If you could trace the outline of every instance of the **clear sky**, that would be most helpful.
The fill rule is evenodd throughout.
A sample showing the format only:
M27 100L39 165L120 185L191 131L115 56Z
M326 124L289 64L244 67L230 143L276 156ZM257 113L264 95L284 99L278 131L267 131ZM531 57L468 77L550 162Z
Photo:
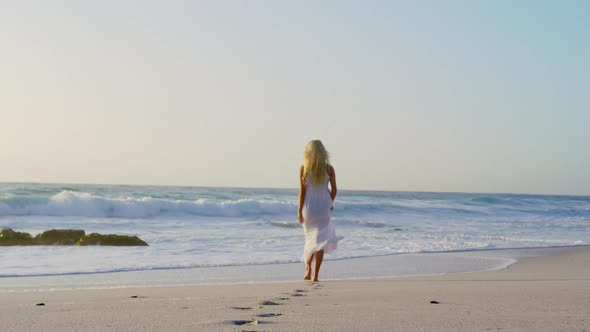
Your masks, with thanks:
M147 184L213 186L296 187L303 148L310 139L321 138L331 153L341 189L590 194L590 1L124 1L0 1L0 181Z

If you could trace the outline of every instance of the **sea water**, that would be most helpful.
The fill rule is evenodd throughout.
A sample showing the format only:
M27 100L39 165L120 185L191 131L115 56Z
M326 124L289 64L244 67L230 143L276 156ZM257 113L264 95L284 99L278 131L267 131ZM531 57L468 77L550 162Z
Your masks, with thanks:
M0 283L7 278L38 276L99 274L113 272L155 270L177 270L208 267L239 267L300 262L303 246L303 230L297 219L297 191L292 189L224 188L95 185L26 184L0 184L0 226L34 234L51 229L83 229L88 233L137 235L148 243L149 247L57 246L0 247ZM590 197L499 194L364 191L339 190L332 218L338 235L345 238L339 242L338 250L325 258L336 261L415 253L449 252L565 246L590 244Z

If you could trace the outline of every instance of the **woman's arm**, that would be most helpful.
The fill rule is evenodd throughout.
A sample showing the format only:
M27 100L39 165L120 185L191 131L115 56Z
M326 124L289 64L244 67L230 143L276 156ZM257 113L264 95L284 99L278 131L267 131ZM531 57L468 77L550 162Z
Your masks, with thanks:
M305 182L303 178L304 167L303 164L300 168L300 172L299 176L300 182L299 201L298 208L298 219L300 223L304 222L302 214L302 211L306 193L306 189Z
M333 203L336 197L337 193L336 175L333 166L329 165L328 170L329 170L330 182L330 189L331 187L330 194L331 198Z

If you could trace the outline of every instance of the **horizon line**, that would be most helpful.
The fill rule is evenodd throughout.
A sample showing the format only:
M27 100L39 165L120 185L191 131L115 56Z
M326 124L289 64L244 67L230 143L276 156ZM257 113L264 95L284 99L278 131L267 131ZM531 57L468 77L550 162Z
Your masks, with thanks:
M287 190L298 190L298 187L259 187L237 186L222 186L200 185L178 185L156 184L139 184L117 183L87 183L65 182L48 182L38 181L34 182L20 181L0 181L0 184L28 184L35 185L39 184L52 185L73 185L116 186L154 187L170 187L193 188L216 188L239 189L256 189ZM453 194L478 194L511 195L534 196L556 196L579 197L586 197L590 198L590 194L567 194L545 193L508 192L499 192L455 191L439 191L417 190L397 190L375 189L356 189L340 188L339 186L338 191L374 192L387 192L410 193L426 193Z

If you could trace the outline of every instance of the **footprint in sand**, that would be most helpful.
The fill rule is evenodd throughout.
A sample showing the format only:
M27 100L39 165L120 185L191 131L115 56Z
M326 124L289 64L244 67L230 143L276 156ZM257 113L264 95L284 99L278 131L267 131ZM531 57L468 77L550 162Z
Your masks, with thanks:
M259 321L255 319L250 319L248 320L234 320L230 322L234 324L235 325L258 325L259 323Z
M264 314L259 314L256 316L261 317L267 318L270 317L276 317L284 315L281 313L262 313Z
M281 304L276 302L265 300L267 301L261 301L259 304L263 306L275 305L279 305Z
M242 310L250 310L253 308L249 307L241 307L235 306L230 308L233 308L231 309Z

